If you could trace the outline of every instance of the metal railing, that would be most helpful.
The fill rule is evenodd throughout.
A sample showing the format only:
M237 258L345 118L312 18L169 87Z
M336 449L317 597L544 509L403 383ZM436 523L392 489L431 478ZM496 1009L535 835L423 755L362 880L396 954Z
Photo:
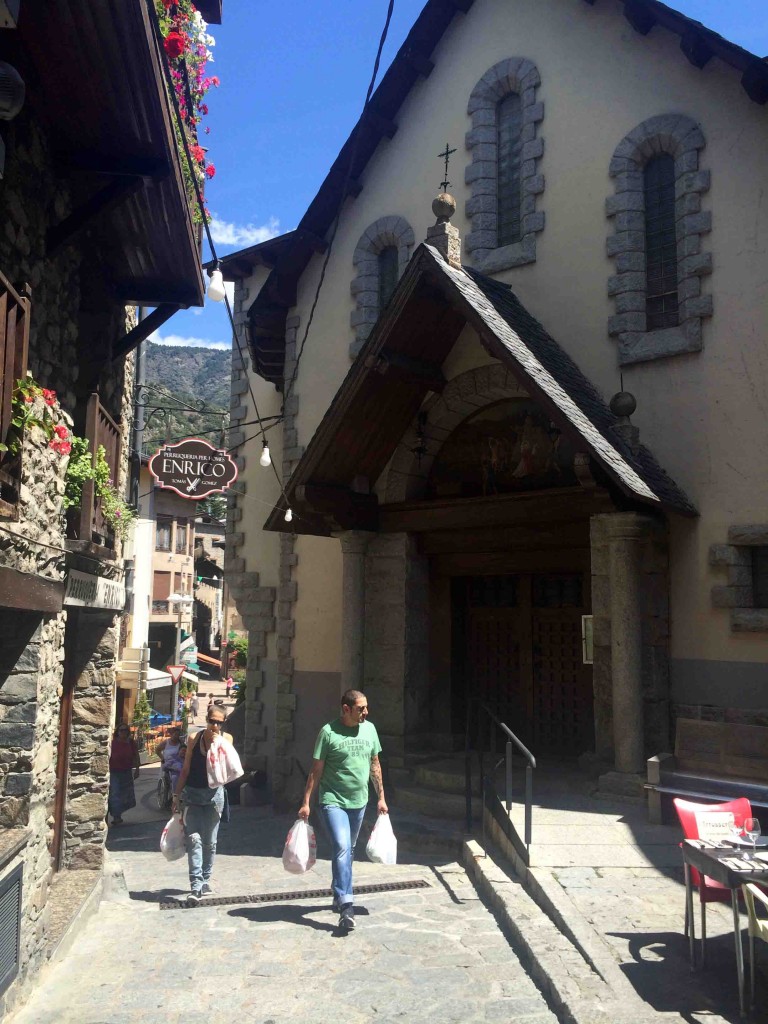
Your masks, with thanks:
M513 748L525 759L524 842L524 856L526 860L532 839L533 770L536 766L535 757L505 723L500 720L486 703L475 702L476 714L473 724L473 703L468 707L465 747L465 791L467 832L472 832L472 757L474 752L478 755L482 800L483 804L497 819L520 852L520 839L510 817L512 798ZM502 811L502 802L497 793L495 779L496 771L503 762L505 766L505 791L504 806L506 813L502 817L498 812ZM488 725L491 766L490 774L485 774L485 732L483 725ZM497 738L500 731L504 736L504 757L497 759ZM483 839L485 835L485 820L483 814Z

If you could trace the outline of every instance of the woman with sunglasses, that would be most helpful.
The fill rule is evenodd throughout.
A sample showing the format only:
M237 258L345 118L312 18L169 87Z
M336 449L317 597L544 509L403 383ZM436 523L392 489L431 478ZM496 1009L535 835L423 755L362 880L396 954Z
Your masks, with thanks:
M230 741L224 736L223 727L226 719L225 712L218 706L212 705L208 707L206 727L189 741L184 763L172 798L174 811L178 809L180 799L184 805L183 821L187 840L187 849L190 884L190 893L187 899L189 903L198 903L201 896L212 894L211 876L215 856L218 830L225 799L223 786L210 786L207 767L207 757L213 743L219 738L225 743Z

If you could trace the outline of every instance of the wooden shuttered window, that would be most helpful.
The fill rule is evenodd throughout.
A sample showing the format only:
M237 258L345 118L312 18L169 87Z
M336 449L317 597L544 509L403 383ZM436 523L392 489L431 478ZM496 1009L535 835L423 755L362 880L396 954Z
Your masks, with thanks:
M153 577L153 590L152 594L153 600L167 600L171 592L171 573L168 571L155 571Z
M516 93L510 93L497 104L497 246L504 246L521 241L521 205L522 129L522 106L520 96Z
M17 379L25 377L27 368L30 310L29 290L26 286L18 293L7 279L0 272L0 441L6 442L13 415L13 393ZM0 514L13 514L18 503L21 474L21 457L5 458L0 466Z
M678 271L675 207L675 158L669 154L661 154L650 159L644 169L645 233L646 261L646 330L651 331L677 326L679 322L677 277Z

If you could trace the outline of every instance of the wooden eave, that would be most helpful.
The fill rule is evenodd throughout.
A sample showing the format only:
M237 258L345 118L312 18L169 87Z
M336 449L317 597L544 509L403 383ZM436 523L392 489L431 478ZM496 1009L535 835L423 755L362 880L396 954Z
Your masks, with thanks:
M25 0L13 41L15 62L27 84L27 103L45 126L59 173L68 179L74 198L74 210L68 221L49 224L49 244L61 249L85 230L98 260L99 271L110 293L118 300L151 306L167 300L183 306L204 304L204 288L198 238L188 204L165 85L162 62L145 0L100 0L99 4L78 0Z
M284 248L252 307L258 310L262 305L283 309L283 325L298 281L314 253L300 239L301 228L321 237L325 237L342 203L361 192L366 165L383 139L391 138L397 123L397 114L415 83L430 74L433 67L432 55L456 14L468 14L474 0L428 0L371 99L371 113L358 121L333 164L288 245ZM657 0L615 0L622 3L625 17L636 32L646 35L657 26L679 35L682 55L700 69L714 56L740 73L743 88L753 102L764 104L768 101L768 62ZM244 250L228 257L235 263L249 251ZM354 166L349 169L353 150L355 154ZM579 0L593 6L596 0ZM257 366L260 359L253 352Z
M470 324L489 353L505 365L573 443L577 451L586 451L632 501L693 515L693 507L664 500L646 482L640 470L622 455L616 440L609 440L543 367L521 339L497 313L469 275L448 267L435 250L423 245L417 249L386 308L339 389L287 485L286 496L294 513L292 525L284 523L285 502L276 505L266 522L264 529L328 535L336 530L357 529L377 530L387 523L374 495L359 492L361 479L371 487L384 470L408 426L412 423L428 392L441 388L443 363L466 323ZM508 345L510 333L517 345L517 354Z

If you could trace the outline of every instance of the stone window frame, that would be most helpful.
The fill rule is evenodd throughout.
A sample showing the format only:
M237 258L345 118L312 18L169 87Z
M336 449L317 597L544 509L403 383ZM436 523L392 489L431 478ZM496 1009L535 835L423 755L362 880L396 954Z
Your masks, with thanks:
M712 273L712 253L702 251L702 237L712 229L711 211L702 211L702 195L710 189L710 170L700 170L700 152L707 143L699 123L688 115L674 113L655 116L644 121L624 137L615 150L609 166L609 174L614 184L614 194L605 199L606 216L613 221L613 232L607 239L607 254L614 260L615 272L607 281L608 294L614 301L615 312L608 320L608 334L618 339L619 364L624 365L699 351L703 348L703 319L713 314L712 294L702 295L702 278ZM643 169L649 158L666 152L675 158L675 209L677 238L679 325L649 332L646 326L645 221Z
M388 215L379 218L365 229L359 240L353 253L353 263L356 268L356 274L350 285L351 293L355 300L355 308L350 315L350 322L355 334L355 340L350 346L350 358L354 359L369 336L380 312L379 295L379 270L378 255L386 247L393 246L397 248L399 277L401 277L408 263L415 241L414 232L407 220L399 215Z
M530 58L512 57L499 62L485 72L470 94L467 111L472 119L472 127L465 137L465 145L473 157L465 170L465 184L471 187L471 198L466 202L465 212L471 226L464 243L466 251L473 256L473 266L485 273L493 273L536 262L536 237L545 227L545 213L536 207L545 187L545 179L539 170L544 151L544 139L537 133L544 116L544 104L537 100L537 90L541 83L539 71ZM520 94L522 111L521 212L522 234L520 241L504 246L497 245L498 159L497 128L497 105L501 99L513 92Z
M723 567L727 569L727 584L716 585L711 588L711 599L713 608L730 608L731 630L735 632L768 632L768 608L755 607L752 547L768 546L768 523L731 526L728 531L728 544L711 544L709 555L710 566Z

